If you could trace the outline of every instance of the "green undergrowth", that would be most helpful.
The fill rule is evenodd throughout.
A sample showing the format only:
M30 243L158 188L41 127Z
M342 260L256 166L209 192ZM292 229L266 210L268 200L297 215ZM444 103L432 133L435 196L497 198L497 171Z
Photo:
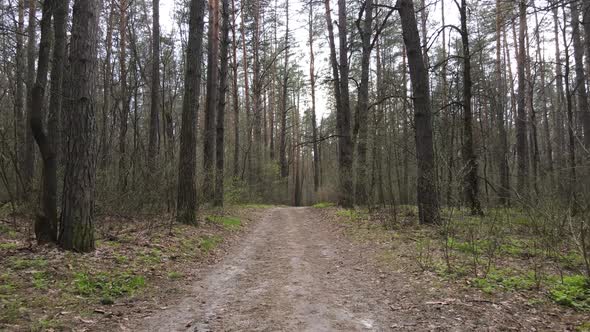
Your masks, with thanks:
M209 222L215 223L220 225L229 230L236 230L241 228L242 224L240 219L236 217L226 216L211 215L206 217L206 220Z
M336 219L350 225L356 224L364 227L349 227L347 232L352 239L375 244L386 244L377 258L379 263L398 270L409 264L402 259L412 259L417 267L425 271L431 271L444 280L465 280L467 284L488 294L521 292L532 303L543 299L581 311L590 311L590 283L585 275L584 258L564 232L560 219L545 212L525 211L514 208L485 210L485 216L470 216L469 211L450 208L442 209L442 225L418 225L418 212L416 206L399 206L394 209L378 210L372 215L366 211L340 209L335 212ZM399 224L390 229L383 223L382 215L391 213L396 211ZM415 218L410 225L406 224L408 218Z
M207 253L214 249L222 242L222 238L220 236L212 235L214 236L207 235L200 237L199 244L199 248L205 253Z
M246 204L242 204L238 205L239 207L249 209L266 209L275 207L274 205L255 203L248 203Z
M80 272L75 274L73 283L75 292L80 295L91 297L100 297L101 304L110 304L114 303L114 299L128 295L132 295L138 290L142 288L146 285L145 277L141 275L136 275L130 272L114 273L102 272L94 274L86 272Z
M320 202L315 204L311 207L318 208L327 208L336 206L336 204L335 203L327 202Z

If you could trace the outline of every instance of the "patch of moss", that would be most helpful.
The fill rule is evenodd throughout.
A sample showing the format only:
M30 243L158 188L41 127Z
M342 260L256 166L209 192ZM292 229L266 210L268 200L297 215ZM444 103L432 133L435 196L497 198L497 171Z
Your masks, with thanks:
M183 274L179 272L173 271L172 271L168 273L168 278L171 279L179 279L183 277Z

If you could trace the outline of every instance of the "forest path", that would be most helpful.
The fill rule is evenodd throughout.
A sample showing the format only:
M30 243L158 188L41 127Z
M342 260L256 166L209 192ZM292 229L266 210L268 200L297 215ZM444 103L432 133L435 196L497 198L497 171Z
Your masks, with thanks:
M243 240L224 259L202 275L178 306L171 307L143 321L137 330L156 331L378 331L390 329L380 325L378 318L392 315L391 309L385 305L383 291L372 288L371 281L367 280L362 266L366 261L348 240L344 239L333 223L319 220L319 212L312 208L272 208Z
M172 305L136 320L132 318L119 327L125 331L188 331L192 332L219 331L408 331L554 331L573 330L574 312L557 306L536 306L529 303L529 299L521 294L501 293L491 297L463 284L444 281L434 274L418 270L408 257L415 257L415 244L398 237L394 242L357 241L350 231L361 231L361 225L346 226L335 220L332 212L314 208L281 208L269 209L217 264L193 270L196 278L181 290L185 294ZM394 265L383 265L384 259Z

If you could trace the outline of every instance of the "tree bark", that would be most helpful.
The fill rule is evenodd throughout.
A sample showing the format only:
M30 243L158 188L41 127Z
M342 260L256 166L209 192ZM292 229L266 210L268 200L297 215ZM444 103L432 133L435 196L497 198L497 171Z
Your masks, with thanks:
M351 117L349 97L349 87L348 80L349 74L348 53L346 0L338 0L339 43L340 52L339 57L340 81L339 79L341 101L340 106L336 111L336 122L338 139L339 143L338 145L340 158L339 159L339 205L345 208L352 208L354 203L353 172L352 168L353 164L353 144L351 134Z
M495 101L496 107L496 126L498 138L497 143L497 159L500 178L500 186L498 192L499 203L507 207L510 203L510 190L509 167L508 160L509 156L508 145L508 139L505 124L505 100L506 92L502 72L502 57L501 59L502 47L501 40L502 26L504 23L504 18L501 7L500 0L496 0L496 58L495 67L496 93L497 97Z
M438 223L440 219L439 214L439 206L436 182L436 170L433 147L433 137L429 88L428 81L428 73L423 60L413 1L409 0L398 0L397 5L400 15L404 42L406 49L413 92L415 126L416 130L416 153L418 168L418 177L417 194L419 213L420 223Z
M220 53L221 57L219 82L220 82L218 103L217 110L216 147L216 162L215 189L214 206L223 206L224 194L224 116L226 105L226 93L228 89L228 82L227 78L228 74L229 48L230 41L229 36L230 23L229 20L229 0L222 0L222 11L221 46Z
M238 83L238 62L237 53L238 43L236 31L236 24L235 12L236 14L235 0L232 0L232 19L233 23L231 28L232 32L232 37L233 43L232 47L233 51L233 88L232 93L234 121L234 140L233 163L233 176L237 178L239 175L239 152L240 148L239 143L239 125L240 121L239 106Z
M364 23L361 29L359 20L357 23L361 37L362 46L361 75L360 85L358 91L358 103L356 112L355 133L357 148L357 161L355 197L355 202L360 205L364 205L368 203L368 173L367 150L368 128L368 115L369 109L368 105L369 93L369 76L372 47L371 43L373 15L373 0L366 0L364 5L365 17Z
M519 5L519 19L520 23L518 43L519 49L517 56L518 88L518 95L516 123L516 146L517 168L517 187L522 193L526 193L528 188L528 155L527 132L527 120L525 104L526 104L526 92L525 71L526 51L525 40L527 28L526 15L526 0L520 0Z
M69 120L66 127L68 135L65 162L65 178L59 242L60 246L65 249L80 252L86 252L94 250L94 199L96 166L95 109L95 90L97 55L97 43L99 12L98 8L99 2L92 0L75 0L73 10L72 36L70 50L70 68L69 79L71 83L64 100Z
M32 95L35 82L35 61L36 39L36 0L29 0L28 5L29 14L28 21L27 70L27 75L26 79L27 91L26 100L27 100L26 123L30 124L32 119L33 107L32 103L33 97ZM35 167L35 143L34 138L29 126L25 126L25 149L24 154L23 177L24 181L23 186L23 192L26 196L31 190L31 186L34 175Z
M289 4L289 0L286 0L286 21L285 30L285 48L284 71L282 91L282 105L280 113L280 127L279 150L279 154L280 174L282 178L286 178L289 172L286 153L286 138L287 122L286 124L287 116L288 87L289 71L289 41L288 37L289 31L289 16L288 12Z
M463 51L463 118L464 124L463 128L464 132L463 155L467 169L464 181L466 199L469 203L472 215L484 215L479 198L478 159L474 147L472 101L471 56L469 46L469 36L467 28L467 7L466 0L461 0L461 5L459 9L461 18L461 32Z
M209 0L209 17L207 69L206 98L203 139L203 167L204 171L203 182L203 199L206 203L214 199L214 184L215 174L214 170L215 162L216 120L216 116L219 88L219 73L218 69L219 57L219 0Z
M120 76L120 98L122 103L120 113L119 144L119 191L124 192L127 188L127 181L128 171L126 151L126 139L128 127L128 118L130 110L128 93L127 76L127 23L127 18L128 0L120 0L119 7L119 54Z
M575 80L576 84L572 92L577 96L577 107L584 133L584 145L586 149L590 149L590 113L586 83L586 77L584 73L584 47L581 40L579 7L580 3L575 1L570 3L571 14L572 18L572 35L574 51L575 71L576 75Z
M31 110L31 117L30 124L32 132L41 153L43 165L43 179L41 185L41 212L36 216L35 227L35 232L38 244L57 242L57 185L55 155L51 142L43 125L44 113L43 106L45 94L45 88L47 84L47 75L49 66L51 43L50 39L51 29L51 21L53 6L53 1L45 0L42 6L42 18L40 22L41 33L40 38L37 73L36 81L32 91Z
M190 4L189 25L189 36L186 54L186 63L185 80L180 141L180 147L178 181L177 212L177 221L186 224L197 224L196 212L197 208L197 193L195 180L196 164L196 132L197 126L201 79L202 42L204 27L204 12L206 4L204 0L191 0Z
M313 2L309 2L309 36L310 58L310 77L311 99L311 109L310 109L313 146L313 167L314 171L313 175L314 185L314 192L317 193L319 189L320 163L318 151L318 139L316 117L316 90L315 67L314 41L313 16Z
M152 60L151 95L151 103L149 129L148 152L148 169L151 174L154 174L156 170L156 163L158 154L159 140L159 117L161 104L160 97L160 35L159 12L159 0L153 0L153 7L152 14L153 18L152 39Z

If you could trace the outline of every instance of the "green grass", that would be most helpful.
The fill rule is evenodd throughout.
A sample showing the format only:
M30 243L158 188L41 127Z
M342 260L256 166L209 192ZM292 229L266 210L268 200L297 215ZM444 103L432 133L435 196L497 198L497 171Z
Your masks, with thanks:
M312 207L317 208L325 208L334 207L335 205L335 203L327 202L320 202L318 203L313 205Z
M0 243L0 250L10 250L18 248L18 245L16 243L10 242L6 242L4 243Z
M216 248L218 244L222 242L222 238L218 236L202 236L199 241L199 248L200 248L202 252L207 253L212 250Z
M47 289L48 284L47 275L45 272L34 272L32 276L32 282L35 288L43 290L43 289Z
M274 207L273 205L254 203L250 203L248 204L244 204L238 205L243 208L256 209L265 209Z
M142 252L144 253L139 254L139 261L144 264L149 265L156 265L162 262L162 253L160 250L156 249L151 249L153 250Z
M19 299L0 299L0 323L5 323L10 324L15 322L23 315L26 310L23 302Z
M225 228L229 230L235 230L240 229L242 225L240 219L235 217L223 216L217 216L213 215L211 216L207 216L206 219L209 223L210 222L216 223L221 225Z
M115 274L102 273L94 274L80 272L74 275L74 291L78 294L89 297L94 297L99 296L102 298L101 302L111 302L106 300L119 297L126 295L131 295L136 291L145 286L145 278L140 275L136 275L126 272Z
M47 266L47 261L44 259L40 258L32 259L14 258L10 261L10 265L13 269L18 270L22 270L34 268L43 268Z
M167 274L167 275L169 279L179 279L183 277L184 275L182 273L174 271L172 271Z

